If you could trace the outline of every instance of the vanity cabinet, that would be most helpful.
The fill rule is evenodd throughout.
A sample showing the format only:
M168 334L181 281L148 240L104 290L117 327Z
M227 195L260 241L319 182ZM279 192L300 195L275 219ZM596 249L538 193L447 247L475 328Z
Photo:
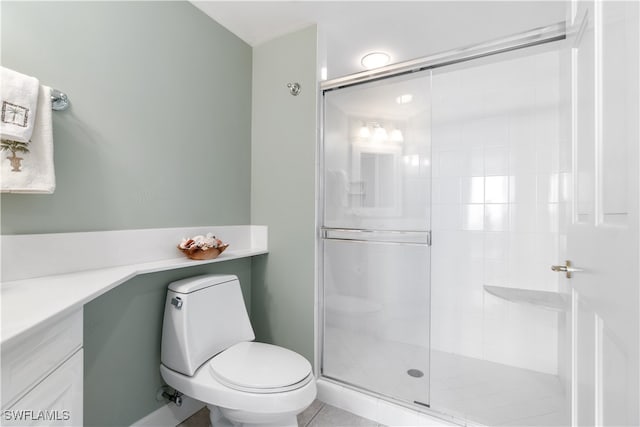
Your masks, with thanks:
M267 238L267 226L244 226L216 226L92 232L9 235L0 235L2 281L0 285L0 342L1 362L0 425L83 425L83 305L141 274L173 270L251 257L268 253ZM217 259L198 261L189 259L179 252L175 245L182 236L204 235L209 232L221 236L234 245ZM18 421L12 418L15 413L54 418Z
M1 424L6 425L63 426L82 425L83 415L83 388L82 307L54 322L44 325L33 332L2 344L1 350L2 390L2 403Z

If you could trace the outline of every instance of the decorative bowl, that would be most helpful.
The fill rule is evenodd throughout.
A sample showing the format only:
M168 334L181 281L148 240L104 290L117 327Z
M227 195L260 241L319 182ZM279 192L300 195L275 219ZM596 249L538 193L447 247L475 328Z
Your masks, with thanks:
M195 260L209 260L217 258L230 244L219 245L217 248L211 248L203 250L194 246L188 249L183 249L178 246L178 249L182 252L189 258Z

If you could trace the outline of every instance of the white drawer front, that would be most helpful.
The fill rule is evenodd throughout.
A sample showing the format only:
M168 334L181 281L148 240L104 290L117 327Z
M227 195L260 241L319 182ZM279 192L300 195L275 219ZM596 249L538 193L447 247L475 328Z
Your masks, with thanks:
M34 388L30 391L8 410L3 410L1 421L3 425L26 426L81 426L83 421L83 351L82 348L63 364L55 370Z
M1 367L2 373L2 409L9 407L22 395L49 374L59 365L82 346L83 321L82 314L82 309L79 310L35 333L29 335L23 339L2 347Z

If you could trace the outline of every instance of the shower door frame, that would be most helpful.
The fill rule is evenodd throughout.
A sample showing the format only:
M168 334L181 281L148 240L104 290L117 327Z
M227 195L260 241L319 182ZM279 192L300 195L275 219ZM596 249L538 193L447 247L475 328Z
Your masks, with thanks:
M324 332L324 258L323 253L325 232L323 225L325 197L324 178L324 158L325 136L324 128L325 110L325 94L330 91L399 76L438 68L482 58L566 39L566 23L563 21L552 25L537 28L502 38L440 53L371 70L325 81L320 83L319 110L319 141L317 151L317 200L316 233L316 274L317 280L315 329L316 333L315 348L315 371L318 378L353 389L361 393L385 400L426 414L445 419L464 422L468 421L434 409L429 407L394 399L346 382L322 375ZM428 241L430 247L430 231Z

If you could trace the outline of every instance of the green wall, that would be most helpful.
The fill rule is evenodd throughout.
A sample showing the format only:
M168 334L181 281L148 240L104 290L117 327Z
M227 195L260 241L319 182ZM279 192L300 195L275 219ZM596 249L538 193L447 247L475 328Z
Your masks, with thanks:
M244 259L200 266L166 272L141 275L123 284L85 305L84 320L84 426L128 426L164 405L156 400L156 392L164 383L159 373L162 324L167 285L172 281L200 274L214 273L238 275L243 288L246 305L250 308L251 259Z
M251 223L269 226L269 255L253 262L252 305L252 319L258 340L270 342L295 350L314 362L314 323L315 191L317 93L316 64L317 41L316 27L312 26L253 48L252 160ZM291 96L286 85L290 82L299 82L303 89L299 96Z
M247 224L250 219L250 183L251 47L187 2L1 2L1 65L39 78L42 83L68 93L72 104L68 111L54 113L54 146L57 187L54 195L25 195L5 194L1 196L1 226L3 234L37 233L208 225Z
M246 44L187 2L1 2L1 65L38 77L42 83L67 92L73 105L68 111L53 113L57 188L53 195L1 195L1 234L41 233L187 226L246 224L250 223L251 95L252 50ZM208 272L239 274L245 297L250 308L251 260L247 259L213 265L145 275L136 278L85 305L84 345L85 357L84 425L127 426L163 405L154 399L160 383L159 366L162 313L167 284L173 280Z
M275 343L293 349L313 361L314 349L315 153L317 102L316 69L316 30L314 26L252 48L186 2L1 2L1 65L41 78L41 82L67 92L73 105L68 111L54 113L54 139L57 188L53 195L1 195L1 234L39 233L254 223L269 226L269 254L255 258L139 276L85 305L85 360L84 425L127 426L162 406L154 399L161 382L158 369L163 307L167 283L181 278L209 272L239 274L258 340ZM285 85L296 81L302 84L302 95L291 97Z

